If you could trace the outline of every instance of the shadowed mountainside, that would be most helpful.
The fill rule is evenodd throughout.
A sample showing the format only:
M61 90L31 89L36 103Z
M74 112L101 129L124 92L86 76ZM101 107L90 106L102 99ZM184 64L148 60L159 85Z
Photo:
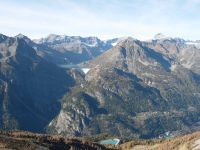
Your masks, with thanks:
M34 49L27 44L25 40L17 37L13 38L1 35L0 42L0 97L1 97L0 101L1 105L0 109L1 113L0 120L0 127L6 130L13 129L18 129L34 131L40 132L44 131L46 125L56 116L60 109L60 104L59 99L61 99L64 93L68 91L70 86L74 85L74 81L66 71L59 68L55 65L46 61L37 55Z

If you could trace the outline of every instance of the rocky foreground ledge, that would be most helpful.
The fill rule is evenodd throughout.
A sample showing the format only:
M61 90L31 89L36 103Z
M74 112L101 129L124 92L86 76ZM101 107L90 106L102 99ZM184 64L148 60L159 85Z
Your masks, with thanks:
M134 140L127 142L121 144L116 146L108 145L104 146L96 143L94 142L89 142L85 140L81 139L72 138L68 138L61 136L55 135L37 134L29 132L22 131L8 132L0 131L0 150L200 150L200 132L197 132L190 134L174 138L169 139L165 139L143 140Z
M70 138L65 138L61 136L53 135L34 134L34 133L18 131L12 132L2 132L4 131L0 132L0 150L47 150L107 150L109 149L105 147L96 143L84 141L85 140L81 140Z

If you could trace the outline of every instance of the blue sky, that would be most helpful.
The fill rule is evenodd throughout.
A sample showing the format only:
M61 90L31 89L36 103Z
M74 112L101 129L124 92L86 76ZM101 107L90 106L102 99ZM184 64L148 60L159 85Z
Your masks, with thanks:
M196 39L200 39L200 0L0 0L0 32L7 35L12 36L21 33L33 38L37 38L46 36L52 33L66 35L95 36L105 39L116 37L129 36L144 40L152 38L155 34L160 32L169 36L195 40Z

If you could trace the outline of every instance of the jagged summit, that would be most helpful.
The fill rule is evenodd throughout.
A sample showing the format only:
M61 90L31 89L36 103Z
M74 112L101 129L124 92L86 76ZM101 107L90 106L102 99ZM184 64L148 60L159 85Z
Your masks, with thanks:
M109 44L113 46L115 46L119 43L124 41L125 40L130 39L134 40L134 38L129 36L126 36L122 37L116 38L105 40L104 42Z
M33 40L35 43L40 44L45 42L46 44L48 42L49 43L59 40L63 39L65 36L64 35L50 34L47 36L48 37Z
M33 43L33 42L28 36L24 35L21 33L20 33L14 37L17 38L25 40L26 42L30 42Z
M101 42L99 41L101 40L96 37L87 37L75 36L59 35L55 34L51 34L46 37L39 39L35 39L34 41L39 44L50 43L48 44L63 43L79 43L94 44L92 45L99 43L97 42Z
M178 37L173 37L167 36L161 33L159 33L155 35L154 38L149 41L147 41L145 42L161 43L159 44L163 43L167 43L165 42L169 43L168 42L172 44L172 43L176 44L180 44L183 45L187 42L183 39Z
M58 64L67 63L80 63L84 61L89 60L99 55L112 47L112 45L103 41L96 37L88 37L74 36L60 35L52 34L48 36L47 37L35 40L33 41L37 44L43 47L47 47L46 52L48 53L44 54L44 55L51 59L51 61ZM52 57L53 54L53 59Z
M155 34L153 39L155 39L156 40L170 38L161 33L157 33L156 36Z
M1 61L5 61L9 59L13 59L15 56L15 58L20 56L21 57L25 57L31 59L38 59L36 55L36 53L34 49L30 46L29 45L25 39L24 38L14 37L15 38L9 37L4 38L6 37L3 38L6 40L0 41L0 49L1 49L0 53L1 57L0 59Z
M0 34L0 42L8 38L6 35Z
M109 66L114 67L112 66L123 68L124 70L128 69L129 71L133 71L137 70L139 65L140 66L142 65L145 66L149 65L147 66L157 67L159 71L160 70L160 66L154 64L159 64L163 67L162 69L166 69L168 70L170 65L168 61L164 59L162 54L158 53L152 49L151 49L144 44L144 43L139 40L129 37L121 41L115 46L111 49L101 55L89 63L90 66L100 65L102 67Z
M25 42L33 47L34 46L34 42L28 37L20 33L19 34L15 36L15 38L22 39L25 41L27 41Z
M140 40L137 39L129 36L127 37L120 38L119 44L120 43L125 42L129 42L127 41L132 42L136 42Z
M25 38L29 38L21 33L18 34L14 37L23 38L27 37Z

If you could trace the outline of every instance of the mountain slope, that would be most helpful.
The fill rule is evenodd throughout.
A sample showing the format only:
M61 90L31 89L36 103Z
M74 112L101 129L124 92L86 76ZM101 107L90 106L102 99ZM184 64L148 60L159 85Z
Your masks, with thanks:
M15 37L23 40L31 47L36 51L37 55L38 55L47 61L55 64L59 64L66 63L64 58L63 54L54 49L51 48L44 44L38 44L30 39L26 36L21 34L19 34L16 36Z
M196 133L188 134L187 134L183 136L179 136L175 138L173 138L162 140L154 139L156 140L146 140L148 141L141 140L135 141L135 140L125 143L121 144L120 147L121 149L132 150L152 150L156 150L160 149L165 150L199 150L200 148L200 133L198 132L194 132Z
M0 122L1 128L6 129L19 129L26 130L35 131L39 132L44 131L45 127L57 113L60 108L60 102L58 101L62 96L62 95L68 91L68 88L74 84L74 80L63 70L62 70L53 64L46 61L37 55L34 49L27 44L23 39L17 37L13 38L4 36L0 41L0 82L1 110Z
M122 41L112 48L93 60L86 63L86 67L90 69L79 86L74 87L70 93L63 98L61 110L59 114L49 125L50 132L54 133L74 135L89 135L107 132L113 135L124 137L149 138L158 136L168 131L187 131L199 121L199 113L200 99L199 95L200 91L200 85L198 80L200 76L191 69L186 68L179 60L182 52L192 48L181 41L176 39L153 41L149 43L129 38ZM166 46L166 48L159 48L160 44ZM170 53L165 52L167 49ZM176 67L172 68L175 63Z

